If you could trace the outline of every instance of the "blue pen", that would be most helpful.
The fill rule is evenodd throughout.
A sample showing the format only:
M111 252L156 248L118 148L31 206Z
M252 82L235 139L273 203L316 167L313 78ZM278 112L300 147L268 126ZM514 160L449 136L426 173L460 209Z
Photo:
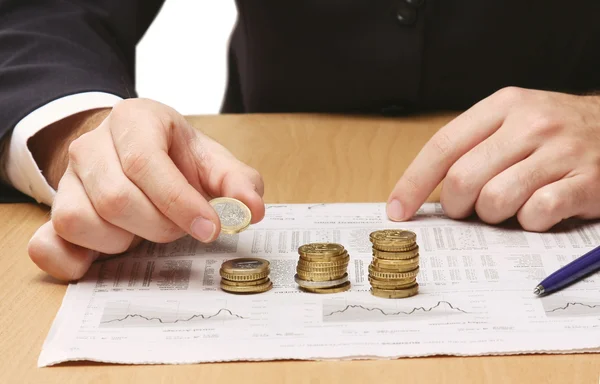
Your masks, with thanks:
M557 291L585 277L590 274L600 270L600 246L599 246L556 271L547 277L538 285L534 288L534 294L538 295L542 295Z

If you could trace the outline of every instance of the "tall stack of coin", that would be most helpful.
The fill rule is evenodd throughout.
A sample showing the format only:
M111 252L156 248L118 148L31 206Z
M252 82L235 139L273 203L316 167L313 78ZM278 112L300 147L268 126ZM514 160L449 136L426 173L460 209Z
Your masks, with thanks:
M337 293L346 291L350 288L351 284L348 278L347 268L349 263L349 256L347 251L341 244L333 243L309 243L299 247L298 252L300 256L297 266L295 280L302 290L306 292L317 293Z
M404 298L417 295L419 287L416 278L419 272L419 249L414 232L406 230L395 230L390 229L377 231L370 233L370 239L373 245L373 259L369 266L369 279L372 295L385 298Z
M270 272L270 263L266 260L259 258L238 258L224 262L220 269L221 282L220 287L225 291L232 293L260 293L268 291L272 288L272 283L269 276Z

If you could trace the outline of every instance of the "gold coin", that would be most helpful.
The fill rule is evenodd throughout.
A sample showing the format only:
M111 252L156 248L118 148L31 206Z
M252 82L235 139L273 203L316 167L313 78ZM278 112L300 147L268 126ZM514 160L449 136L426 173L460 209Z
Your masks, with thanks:
M401 280L379 280L369 277L369 281L372 287L383 289L388 289L393 290L404 289L410 287L416 283L416 278L405 279Z
M243 282L253 281L255 280L262 279L269 276L271 270L267 270L259 273L249 274L231 274L221 271L220 272L220 276L225 279L230 281Z
M381 266L390 266L407 265L411 265L415 263L419 263L419 256L416 256L412 258L408 259L393 259L395 260L381 259L374 256L372 260L374 264L377 264Z
M310 281L326 281L340 279L348 276L347 272L339 273L335 274L329 273L322 273L308 272L306 273L301 271L297 271L297 274L300 279Z
M378 245L387 246L398 246L405 245L403 246L414 244L416 241L416 234L413 232L408 230L394 229L387 229L385 230L381 230L370 233L370 238L371 242Z
M341 265L347 266L349 262L349 257L346 251L342 256L333 258L329 260L325 261L310 261L306 260L301 256L298 261L298 266L310 266L316 268L323 268L328 267L343 266Z
M210 200L210 203L217 213L220 219L221 225L221 231L227 234L233 234L238 233L246 229L250 225L251 219L251 210L243 203L236 199L228 197L221 197Z
M235 286L247 286L260 285L268 282L270 277L266 277L261 279L248 281L233 281L221 278L221 283L222 285Z
M260 285L246 286L234 286L221 284L221 289L228 292L233 293L262 293L267 291L272 288L272 281L268 280L267 282Z
M410 251L416 248L416 244L402 245L380 245L376 243L372 246L373 251L379 251L397 253Z
M405 298L413 296L417 294L419 289L419 284L415 284L408 288L400 290L394 290L382 289L371 287L370 291L373 296L384 298L391 298L389 299L398 298Z
M298 249L298 253L303 256L336 256L341 254L345 249L341 244L333 243L310 243L302 245Z
M382 280L396 280L403 279L412 278L417 276L419 272L419 267L416 268L410 271L404 272L387 272L376 269L371 263L368 268L369 275L374 278Z
M300 254L299 259L300 260L311 263L316 262L329 262L336 263L350 257L345 249L343 252L338 255L318 255L304 254Z
M346 272L348 269L346 265L339 265L334 267L322 268L313 268L310 266L304 266L298 265L295 270L305 274L315 273L322 274L328 273L332 275L335 275Z
M419 266L419 259L413 259L410 263L394 264L389 264L387 263L381 264L379 259L373 258L372 264L377 271L386 272L408 272L414 269Z
M414 245L412 249L405 251L395 252L391 252L381 251L377 249L373 248L373 256L379 259L388 260L399 260L410 259L419 256L419 249L418 245Z
M338 293L343 292L349 290L351 286L351 281L347 281L341 285L335 286L337 287L323 288L312 288L300 287L301 290L311 293L327 294Z

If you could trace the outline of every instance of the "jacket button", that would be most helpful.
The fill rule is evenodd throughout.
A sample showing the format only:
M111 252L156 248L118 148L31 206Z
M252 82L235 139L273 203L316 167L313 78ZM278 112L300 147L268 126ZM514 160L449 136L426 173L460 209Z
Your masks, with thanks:
M425 2L425 0L405 0L407 4L408 4L414 7L421 7Z
M397 18L398 22L402 25L410 25L414 24L417 18L417 13L415 9L408 7L402 7L398 10L397 14Z

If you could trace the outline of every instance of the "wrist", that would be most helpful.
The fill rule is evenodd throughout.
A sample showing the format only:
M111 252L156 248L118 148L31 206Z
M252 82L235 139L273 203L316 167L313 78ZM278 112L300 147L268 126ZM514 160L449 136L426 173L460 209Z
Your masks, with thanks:
M111 111L110 107L81 112L58 121L41 130L29 139L27 143L29 149L39 168L51 187L57 190L58 184L68 165L68 149L71 142L80 136L98 127Z

